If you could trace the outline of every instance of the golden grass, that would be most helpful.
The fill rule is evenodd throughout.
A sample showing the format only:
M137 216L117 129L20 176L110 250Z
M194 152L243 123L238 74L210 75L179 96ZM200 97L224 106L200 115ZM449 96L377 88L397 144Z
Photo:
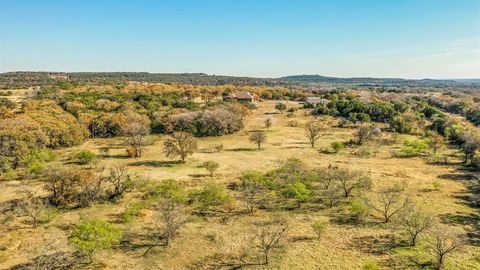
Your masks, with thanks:
M334 165L369 172L374 180L374 190L396 181L406 181L407 192L414 201L428 211L439 217L474 214L476 210L469 207L459 198L466 190L464 183L453 178L463 175L453 166L430 165L420 158L400 159L391 157L391 150L399 147L399 143L382 147L375 157L362 158L352 154L352 150L347 148L336 154L322 154L317 150L327 147L334 141L348 141L353 135L354 130L337 128L330 125L313 150L307 143L302 126L311 116L304 116L302 110L296 112L297 117L289 118L284 114L268 114L274 111L274 102L261 102L252 116L247 119L245 129L236 134L220 137L198 138L200 148L222 143L225 149L218 153L196 153L187 159L187 163L168 167L172 159L167 159L163 153L163 136L156 136L154 144L146 147L145 155L138 160L122 158L125 148L112 149L110 154L117 157L100 158L95 166L99 168L122 164L127 165L129 170L149 178L154 184L170 178L184 182L191 186L199 186L210 179L205 170L197 166L207 160L213 160L221 164L212 181L226 183L234 180L245 170L265 171L274 168L290 157L299 158L313 168ZM399 235L395 225L386 226L371 222L366 226L342 225L330 221L339 209L335 208L316 212L300 211L286 214L290 222L289 239L278 252L274 253L271 265L251 267L252 269L360 269L367 260L379 261L387 269L396 269L392 261L398 261L402 256L390 251L375 254L370 251L371 240L394 233ZM239 215L224 221L216 217L188 224L182 231L180 235L168 249L159 248L143 257L116 250L101 253L97 258L104 269L184 269L219 253L237 254L252 242L248 235L254 221L268 215L260 211L251 216ZM139 192L133 192L117 203L98 204L89 208L70 211L60 214L51 223L34 230L17 220L10 227L1 229L0 245L8 248L0 253L0 268L6 268L27 261L41 252L42 246L50 241L58 240L62 249L70 249L65 243L71 227L83 217L105 219L115 223L127 204L139 200ZM480 257L480 246L467 246L463 252L456 253L447 259L449 269L480 269L480 263L473 259ZM41 183L0 182L0 203L20 197L18 190L27 189L41 192ZM143 210L140 216L131 223L115 225L128 231L141 232L146 227L152 226L157 214L150 210ZM254 150L256 146L248 142L248 132L264 128L264 121L268 116L274 120L273 128L267 134L267 140L260 151ZM108 143L121 143L120 139L94 139L78 147L63 151L63 156L82 148L97 151ZM320 240L316 240L310 226L316 220L322 220L329 223L325 234ZM440 181L443 187L437 191L432 190L434 181ZM288 127L287 122L294 119L300 123L299 127ZM468 225L451 225L463 230L472 230ZM335 121L325 116L324 121L331 124ZM455 149L446 149L446 153L453 154ZM295 103L288 103L289 107L299 105ZM136 162L145 165L131 166Z

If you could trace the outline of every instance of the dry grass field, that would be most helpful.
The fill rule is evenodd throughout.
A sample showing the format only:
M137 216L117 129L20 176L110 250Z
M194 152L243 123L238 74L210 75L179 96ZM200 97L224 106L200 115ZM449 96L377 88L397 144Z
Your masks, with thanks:
M337 127L335 118L321 117L327 127L314 150L310 147L304 134L303 124L312 116L305 116L303 110L297 110L295 117L275 113L274 102L267 101L258 103L258 107L246 120L244 129L236 134L198 139L199 149L223 143L223 151L216 153L195 153L183 164L176 164L176 160L166 158L163 152L164 136L152 136L143 156L137 159L125 158L125 149L121 139L92 139L80 146L64 150L56 162L68 163L68 156L79 149L92 150L98 154L100 148L109 145L113 146L108 157L99 157L94 165L96 169L122 164L139 176L142 182L138 189L128 194L117 203L96 204L91 207L61 212L49 223L32 230L20 217L0 229L0 269L6 269L28 261L39 255L48 255L53 251L72 250L67 240L73 226L81 220L97 218L109 221L129 234L140 234L155 226L156 213L149 209L142 210L137 218L126 224L118 220L125 207L141 200L142 191L167 179L173 179L182 183L189 189L211 181L226 184L236 180L243 172L250 170L265 172L279 166L287 159L293 157L300 159L311 168L326 167L330 165L367 171L373 179L373 192L394 182L406 182L406 192L413 201L436 217L438 223L463 233L472 233L479 226L474 224L480 222L478 211L468 206L463 198L467 192L464 181L464 173L456 165L460 160L457 149L444 149L452 163L448 165L431 165L421 158L393 158L391 152L399 147L406 136L400 135L393 144L379 146L377 155L366 157L355 155L356 148L346 148L335 154L321 151L335 141L347 141L353 138L354 129ZM431 266L421 264L431 258L427 245L428 240L422 235L417 248L397 247L392 244L402 238L401 230L395 222L383 224L378 217L372 217L363 225L343 224L336 219L344 210L342 206L329 209L307 204L300 209L279 213L289 220L288 237L273 254L269 266L247 266L243 269L361 269L368 261L376 261L385 269L427 269ZM236 214L196 219L182 228L180 234L168 248L156 247L142 257L143 250L128 250L120 248L102 252L96 256L96 262L92 267L100 269L215 269L215 265L243 252L251 245L250 232L254 222L272 214L261 210L252 215ZM0 204L20 198L26 189L42 195L42 182L26 180L4 179L0 184ZM446 268L463 270L480 269L480 245L467 244L460 252L453 253L446 261ZM267 132L267 140L260 151L248 139L249 133L259 129L264 130L264 120L269 117L273 119L273 127ZM329 223L325 234L317 240L310 224L318 219ZM219 163L220 167L211 180L207 173L199 164L209 159ZM288 126L290 121L296 121L300 124L296 127ZM438 190L433 188L434 181L442 185ZM391 138L391 134L384 132L382 138ZM301 105L290 102L289 107Z

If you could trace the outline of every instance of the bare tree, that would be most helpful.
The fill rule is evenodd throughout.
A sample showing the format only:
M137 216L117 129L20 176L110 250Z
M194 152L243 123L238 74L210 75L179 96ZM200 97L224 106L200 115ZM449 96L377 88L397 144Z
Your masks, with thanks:
M311 121L306 123L305 128L305 134L308 139L310 143L312 148L314 148L315 144L316 141L321 137L321 133L323 130L324 129L321 123L321 122L313 120Z
M330 184L327 189L326 188L323 192L323 196L325 197L328 207L331 208L340 200L341 196L341 189L336 183L334 184Z
M30 220L33 228L37 228L39 221L39 220L44 212L45 212L47 207L41 198L37 197L34 196L31 192L27 192L27 198L18 205L20 212L28 217Z
M266 136L264 132L259 131L255 131L251 133L249 137L249 141L253 143L257 144L258 150L262 149L261 148L261 144L266 141Z
M172 136L165 141L164 145L165 149L164 151L167 157L174 156L180 156L182 163L185 162L185 158L189 155L192 155L197 149L197 142L193 136L189 133L183 132L174 132Z
M273 124L273 120L271 118L267 118L264 122L265 126L267 129L267 131L270 131L270 129Z
M418 235L422 233L433 225L433 217L430 215L413 206L406 208L402 213L400 220L400 224L404 229L408 235L410 240L410 245L415 246Z
M355 134L355 135L357 139L357 143L358 145L362 145L366 139L367 140L370 139L375 136L378 132L375 132L378 130L372 126L368 125L363 125L359 127Z
M267 221L261 222L256 224L257 231L256 236L257 246L260 250L262 254L263 260L263 264L267 265L269 264L270 254L271 250L279 246L281 242L286 236L288 229L288 223L284 220L273 220L271 221Z
M338 179L338 185L340 186L344 193L345 198L348 198L354 189L370 189L372 180L366 175L361 172L351 172L345 169L337 169L338 173L336 179Z
M119 198L126 192L130 190L133 186L133 184L132 177L128 171L125 166L121 166L119 165L110 169L110 174L106 177L106 181L110 182L113 186L114 187L113 191L111 191L109 195L110 199L115 199Z
M440 228L435 231L433 238L434 237L432 245L432 251L435 257L434 265L435 269L439 270L443 269L444 263L446 256L458 250L463 247L465 243L463 238L456 234L451 232L448 228Z
M126 124L123 128L123 133L127 138L127 143L132 146L135 150L135 157L140 157L142 154L142 148L145 143L145 138L150 132L150 121L147 116L138 114L133 112L126 112Z
M173 200L164 200L160 206L161 218L163 223L165 234L165 243L167 247L171 242L178 234L178 230L185 225L188 221L183 212L181 205L177 203Z
M317 180L321 186L322 189L328 189L331 183L332 184L333 183L335 178L334 175L334 167L329 166L327 169L316 169L315 171L317 176Z
M240 200L243 202L248 213L253 213L257 207L261 205L262 203L266 202L266 189L263 185L257 184L251 184L253 185L249 185L242 190L242 195L241 193Z
M382 215L385 223L389 222L392 217L393 216L409 205L410 201L407 199L402 199L402 195L405 188L401 185L397 184L390 187L383 189L377 193L377 198L376 202L367 201L367 204L375 211Z

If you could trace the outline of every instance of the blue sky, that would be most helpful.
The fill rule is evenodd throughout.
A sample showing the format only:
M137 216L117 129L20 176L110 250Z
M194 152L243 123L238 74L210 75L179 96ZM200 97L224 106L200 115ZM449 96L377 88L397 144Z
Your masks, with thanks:
M323 1L291 0L173 0L167 1L125 0L0 0L0 72L23 70L44 71L111 71L192 72L244 76L273 77L296 74L316 74L344 77L363 76L421 78L480 78L480 0L327 0Z

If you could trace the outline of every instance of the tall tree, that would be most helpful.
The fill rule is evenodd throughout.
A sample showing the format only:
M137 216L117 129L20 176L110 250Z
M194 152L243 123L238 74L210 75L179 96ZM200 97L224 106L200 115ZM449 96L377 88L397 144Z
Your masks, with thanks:
M264 132L259 131L255 131L251 133L249 137L249 141L253 143L257 144L258 150L262 149L261 148L261 144L266 141L266 136Z
M305 134L308 139L310 143L312 148L314 148L315 144L315 143L321 136L321 134L324 128L323 127L322 123L318 121L313 120L311 121L306 123L305 128Z
M174 156L172 157L180 156L182 163L185 162L186 157L193 154L197 149L197 142L195 138L189 133L183 132L174 132L171 137L167 139L164 143L164 147L165 147L164 151L167 157Z

